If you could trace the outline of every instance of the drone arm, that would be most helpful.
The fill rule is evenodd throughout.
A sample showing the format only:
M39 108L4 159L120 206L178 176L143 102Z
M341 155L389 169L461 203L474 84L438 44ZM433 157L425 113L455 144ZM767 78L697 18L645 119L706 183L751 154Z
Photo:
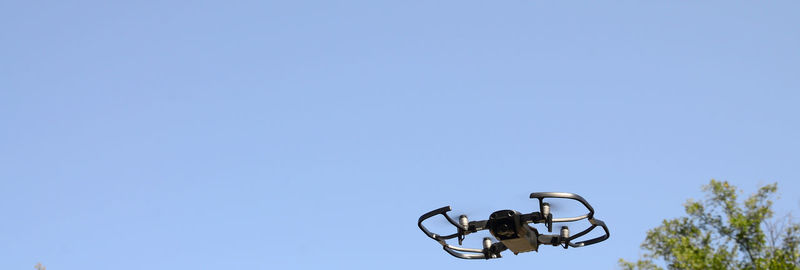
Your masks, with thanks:
M527 223L544 223L546 219L545 218L540 212L533 212L528 214L524 214L520 216L521 221Z
M468 223L468 227L466 231L466 233L470 233L479 231L487 229L488 220L483 220L479 221L471 221Z

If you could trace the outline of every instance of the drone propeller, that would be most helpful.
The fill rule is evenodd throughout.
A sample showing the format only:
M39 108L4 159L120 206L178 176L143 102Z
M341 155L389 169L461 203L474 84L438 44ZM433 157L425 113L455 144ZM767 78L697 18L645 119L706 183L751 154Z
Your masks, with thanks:
M456 228L444 217L436 217L426 221L426 226L430 226L431 230L441 235L448 234L452 233ZM458 222L459 215L456 215L448 213L449 216Z
M554 200L550 199L552 200L545 200L544 203L548 204L550 209L550 213L555 212L566 210L572 208L569 203L564 200L557 200L559 199Z

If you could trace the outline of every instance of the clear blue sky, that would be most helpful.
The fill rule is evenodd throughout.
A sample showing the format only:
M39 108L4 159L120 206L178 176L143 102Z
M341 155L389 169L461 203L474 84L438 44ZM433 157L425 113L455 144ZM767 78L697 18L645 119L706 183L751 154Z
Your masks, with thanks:
M636 259L644 233L665 218L680 216L685 200L701 197L700 187L712 178L731 181L749 193L760 185L777 181L782 192L776 209L783 214L800 209L800 121L800 5L795 1L748 3L726 1L639 3L634 1L563 3L523 1L402 1L284 1L2 1L0 11L0 269L31 269L39 261L50 269L428 269L547 266L613 268L618 258ZM604 243L580 249L542 247L541 251L490 261L463 261L451 257L418 230L415 222L422 213L448 204L482 220L493 210L510 208L529 213L537 205L526 196L535 191L575 192L587 198L610 227L613 237Z

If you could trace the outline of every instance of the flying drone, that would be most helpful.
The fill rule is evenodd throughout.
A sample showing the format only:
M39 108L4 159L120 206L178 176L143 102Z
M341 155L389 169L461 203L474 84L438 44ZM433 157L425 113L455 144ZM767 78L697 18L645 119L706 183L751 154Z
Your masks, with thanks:
M418 226L427 236L441 244L446 252L458 258L467 259L493 259L502 257L500 253L506 250L510 250L516 255L523 252L538 251L540 245L562 246L565 250L569 247L583 247L601 242L609 238L609 230L603 221L594 218L594 211L590 204L582 197L572 193L550 192L530 193L530 199L538 199L539 205L539 212L524 214L514 210L502 210L494 212L490 215L488 220L474 221L469 221L466 215L460 215L458 222L446 214L451 211L451 207L447 206L431 211L421 216L418 221ZM589 210L585 215L563 218L554 218L551 212L551 205L543 200L547 198L555 198L576 200ZM537 229L527 224L531 223L538 224L543 223L549 232L552 232L553 223L578 221L586 218L591 226L584 230L571 236L568 226L561 226L559 234L539 234ZM498 241L494 241L489 237L483 238L483 249L464 248L451 245L445 241L449 239L457 238L459 246L461 245L466 235L483 230L488 230ZM449 235L439 235L431 232L421 223L425 220L439 214L443 215L449 223L457 228L457 232ZM604 231L604 235L584 241L574 241L600 226Z

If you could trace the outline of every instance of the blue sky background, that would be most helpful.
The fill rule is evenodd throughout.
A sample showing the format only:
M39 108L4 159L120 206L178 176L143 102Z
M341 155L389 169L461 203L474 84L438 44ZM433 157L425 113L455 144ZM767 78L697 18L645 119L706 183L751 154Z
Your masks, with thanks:
M681 215L686 199L701 197L700 187L712 178L728 180L750 193L763 184L778 182L782 194L776 206L778 213L799 212L800 88L800 4L794 0L751 3L726 1L639 3L634 1L563 3L523 1L447 1L425 2L350 1L127 1L1 1L0 12L0 269L30 269L39 261L50 269L423 269L548 266L614 268L618 258L636 259L646 231L664 219ZM488 261L463 261L451 257L418 230L415 220L425 212L445 205L484 220L491 211L510 208L529 213L537 207L527 194L538 191L574 192L585 196L612 230L609 241L579 250L542 247L542 251Z

